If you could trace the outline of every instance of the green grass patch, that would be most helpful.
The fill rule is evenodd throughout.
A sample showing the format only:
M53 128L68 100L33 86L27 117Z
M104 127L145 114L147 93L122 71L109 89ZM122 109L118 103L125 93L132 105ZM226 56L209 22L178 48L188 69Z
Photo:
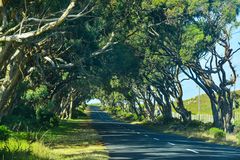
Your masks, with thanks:
M52 149L53 153L62 157L62 159L71 160L79 159L98 160L104 160L108 159L108 154L106 150L106 149L101 142L101 138L94 129L91 128L89 119L83 119L81 120L69 120L63 121L61 122L59 127L51 130L44 136L44 143Z
M200 94L200 114L203 114L212 115L212 111L210 102L209 98L206 94L202 94L201 96ZM191 111L193 115L197 115L198 113L198 96L191 98L184 101L184 104L187 110ZM236 108L238 109L234 109L234 113L239 114L240 114L240 108ZM235 92L238 94L240 94L240 90ZM237 100L240 102L240 99Z
M78 160L108 160L108 155L107 151L105 147L101 142L101 138L94 129L93 130L90 124L90 119L86 117L83 119L71 120L67 120L61 121L59 126L55 128L49 130L45 132L13 132L10 138L6 141L0 141L0 159L5 160L11 159L12 160Z

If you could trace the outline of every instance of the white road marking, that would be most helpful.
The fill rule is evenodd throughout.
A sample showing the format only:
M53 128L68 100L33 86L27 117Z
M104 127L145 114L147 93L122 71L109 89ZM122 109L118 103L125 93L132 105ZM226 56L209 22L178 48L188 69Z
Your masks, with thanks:
M146 137L148 137L148 135L143 135Z
M138 134L140 134L140 132L135 132Z
M155 140L159 141L159 139L157 138L152 138Z
M169 142L167 143L174 146L176 144Z
M188 151L198 154L200 152L195 151L197 150L189 149L185 149Z

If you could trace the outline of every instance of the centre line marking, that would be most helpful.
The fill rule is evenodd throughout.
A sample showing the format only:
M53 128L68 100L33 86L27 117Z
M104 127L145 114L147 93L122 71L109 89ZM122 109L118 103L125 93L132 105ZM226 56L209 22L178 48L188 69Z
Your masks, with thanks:
M199 152L196 151L192 149L185 149L188 151L198 154Z
M152 138L155 140L159 141L159 139L157 138Z
M167 143L174 146L176 144L169 142Z
M143 135L146 137L148 137L148 135Z
M140 134L140 132L135 132L138 134Z

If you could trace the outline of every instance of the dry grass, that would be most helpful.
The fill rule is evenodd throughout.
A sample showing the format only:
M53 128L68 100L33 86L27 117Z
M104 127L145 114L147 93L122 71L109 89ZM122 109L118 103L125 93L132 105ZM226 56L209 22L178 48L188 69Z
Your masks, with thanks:
M222 139L221 141L217 140L210 134L208 130L205 130L199 127L200 128L196 127L192 128L192 127L189 128L187 127L182 130L180 129L176 129L178 127L172 127L172 124L168 124L162 125L155 124L148 122L132 122L132 124L142 125L150 128L158 132L162 133L166 133L180 135L189 138L194 138L202 140L208 142L212 143L223 144L227 145L240 147L240 145L238 142L237 136L236 134L232 134L226 133L226 139ZM175 129L171 129L174 128L176 128ZM179 128L181 128L180 126Z

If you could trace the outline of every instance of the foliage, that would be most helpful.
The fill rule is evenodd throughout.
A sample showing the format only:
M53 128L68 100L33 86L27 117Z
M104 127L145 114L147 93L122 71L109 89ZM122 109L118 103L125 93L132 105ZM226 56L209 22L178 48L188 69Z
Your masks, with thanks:
M226 115L232 116L232 101L225 101L232 99L231 94L226 92L229 87L235 83L234 78L220 77L225 75L225 63L234 71L234 67L231 67L232 51L229 40L231 36L231 29L238 25L236 17L240 2L236 0L186 0L182 1L172 0L123 0L71 1L46 0L19 2L12 0L2 6L2 25L0 29L1 44L0 49L0 115L7 115L0 118L4 124L17 131L32 130L38 128L47 129L58 125L60 118L75 118L84 117L83 109L77 107L92 98L99 98L105 106L113 113L128 120L147 119L155 120L159 123L169 123L176 126L180 125L184 127L182 121L172 118L172 108L180 114L184 122L191 120L190 110L197 114L196 99L182 102L183 93L182 86L182 74L186 75L200 85L212 102L216 103L215 106L207 100L204 104L203 112L221 116L214 118L214 126L228 130L227 126L231 126L231 117L227 125L220 121L226 119ZM54 21L67 14L61 15L68 5L70 1L75 8L71 10L71 15L62 20ZM207 130L211 125L206 126L198 121L193 121L185 124L190 128L199 127ZM216 51L217 45L225 48L225 57ZM216 73L223 82L219 83L214 80ZM215 63L219 64L221 69L215 69ZM202 66L202 60L207 60L206 64ZM228 104L223 106L217 106L221 104ZM213 107L221 109L216 111ZM62 25L56 23L62 21ZM36 33L29 37L32 33Z
M51 149L40 142L29 142L23 139L19 139L11 138L4 143L1 143L0 141L0 151L1 159L11 159L26 160L26 159L31 160L40 159L38 160L56 159L60 159L61 157L51 151Z
M26 131L30 129L31 130L37 130L38 128L39 127L35 118L27 117L23 116L18 114L19 115L11 115L3 117L2 122L4 124L8 126L11 130L18 131Z
M46 85L40 85L40 86L35 88L34 90L32 89L28 89L23 97L23 99L27 100L28 101L32 101L34 102L44 100L46 97L47 99L48 93L49 95L48 90Z
M0 128L0 141L4 141L8 140L8 138L10 137L11 131L8 129L9 128L3 125L1 125Z
M222 130L218 128L212 127L214 128L210 128L209 131L210 134L214 136L213 137L217 140L221 140L226 138L226 133Z
M237 136L238 144L240 144L240 132L236 134L238 135Z
M58 126L59 122L59 120L58 116L54 113L53 113L48 109L44 107L40 107L42 108L37 109L36 114L36 118L39 124L42 124L40 125L44 128L54 127Z
M76 119L85 118L88 116L84 113L84 109L81 108L83 107L77 107L79 108L74 108L73 112L72 119Z
M234 132L237 133L239 132L240 134L240 120L236 120L234 123Z

